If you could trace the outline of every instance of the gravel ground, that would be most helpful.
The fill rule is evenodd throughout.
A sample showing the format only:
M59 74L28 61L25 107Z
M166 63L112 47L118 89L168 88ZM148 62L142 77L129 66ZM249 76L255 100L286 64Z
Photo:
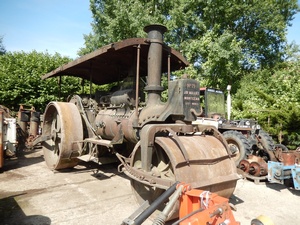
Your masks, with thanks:
M62 172L55 172L51 171L46 167L41 149L34 152L28 152L18 159L5 162L5 167L0 170L0 224L20 224L43 225L51 224L56 225L70 225L93 224L120 225L124 219L136 210L137 206L131 191L130 182L126 176L117 172L116 165L99 166L92 163L81 163L73 169ZM300 192L290 189L283 185L263 182L256 184L252 181L245 179L240 179L237 183L235 191L230 201L235 207L237 211L233 211L235 219L243 224L250 224L251 220L261 215L270 217L275 225L296 224L300 224L300 203L299 198ZM151 220L146 220L143 224L148 225L152 224Z

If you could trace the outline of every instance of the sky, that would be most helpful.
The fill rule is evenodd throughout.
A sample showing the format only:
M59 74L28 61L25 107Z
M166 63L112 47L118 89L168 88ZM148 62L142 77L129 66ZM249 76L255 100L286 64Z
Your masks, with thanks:
M30 52L34 50L41 52L47 52L51 54L59 53L63 56L67 56L74 59L78 57L77 53L80 48L84 46L84 40L83 35L88 34L92 31L91 27L92 15L89 9L89 0L0 0L0 34L3 38L3 44L6 50L11 52L18 51ZM290 44L293 40L300 46L300 13L298 13L292 22L293 26L288 28L287 39ZM298 0L298 4L300 4L300 0Z
M0 34L3 38L3 44L7 52L8 51L19 51L30 52L33 50L40 52L47 52L51 54L59 53L63 56L68 56L76 59L79 48L84 47L84 40L83 35L91 32L92 13L89 9L89 0L0 0Z

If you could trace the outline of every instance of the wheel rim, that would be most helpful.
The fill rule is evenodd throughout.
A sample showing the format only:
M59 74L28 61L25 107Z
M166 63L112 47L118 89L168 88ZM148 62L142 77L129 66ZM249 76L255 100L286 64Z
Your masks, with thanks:
M51 123L51 139L47 141L46 141L49 147L48 150L52 153L48 154L46 155L48 155L47 159L48 159L49 164L54 164L59 160L60 151L61 145L61 120L57 112L58 111L56 111L53 116L53 119ZM50 160L53 161L50 163Z
M166 178L175 181L175 177L170 161L168 157L164 151L159 145L155 144L153 149L152 156L153 160L152 161L152 165L151 172L155 174L160 174L162 178ZM166 190L158 188L149 186L139 182L135 180L131 180L131 184L134 195L138 204L142 204L146 200L148 200L150 204L162 194ZM132 166L136 169L142 169L141 158L141 151L139 146L134 156L133 164ZM161 204L155 212L152 218L160 211L164 210L165 204Z
M223 133L223 135L228 144L230 151L234 154L233 159L234 160L236 165L238 166L241 160L246 159L248 154L251 154L251 147L249 141L244 137L242 133L235 131L227 131Z
M228 145L230 150L232 154L236 154L235 155L233 158L235 162L239 162L240 160L244 158L244 156L241 156L241 152L239 147L237 143L233 141L228 141Z
M43 148L44 156L47 166L51 169L55 169L55 170L74 167L78 162L78 158L72 158L73 153L75 150L72 144L76 141L81 141L83 137L83 132L81 118L79 113L75 105L71 103L55 102L50 102L45 111L43 127L43 136L48 136L50 137L47 141L43 142Z

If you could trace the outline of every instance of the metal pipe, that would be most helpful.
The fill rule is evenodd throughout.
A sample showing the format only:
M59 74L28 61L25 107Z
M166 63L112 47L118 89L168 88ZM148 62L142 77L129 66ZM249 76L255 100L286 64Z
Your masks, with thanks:
M176 182L169 188L160 196L144 211L135 219L133 224L135 225L139 225L143 223L159 206L162 203L169 197L173 194L176 189L176 187L179 182Z
M89 93L90 91L89 95L91 99L92 97L92 73L90 73L89 90L90 88ZM92 67L92 61L91 63L90 70Z
M227 98L227 119L230 120L231 116L231 94L230 96L231 85L228 85L227 88L228 93Z
M138 45L137 48L137 59L136 74L136 96L135 109L136 119L138 116L138 106L139 90L139 77L140 61L140 45Z
M59 76L58 79L59 90L58 95L59 99L61 96L61 76Z
M148 96L147 105L152 105L157 103L160 102L161 92L163 91L163 87L161 86L162 56L163 34L167 30L165 26L159 25L149 25L144 28L144 31L148 33L148 38L150 42L150 45L148 53L148 84L145 88L145 92L146 90L148 92Z
M165 224L165 222L169 214L175 205L182 192L183 188L183 185L179 185L179 186L175 192L170 199L170 200L164 209L157 217L153 223L153 225L161 225Z
M40 120L40 113L33 110L31 111L30 124L30 130L29 134L35 137L38 135L38 132Z
M170 61L171 56L169 53L168 56L168 81L169 83L171 78L170 71L171 70L170 67L171 66L170 63L171 65Z
M25 110L23 105L20 105L20 107L18 113L18 123L22 131L22 135L23 134L27 137L28 134L26 133L28 132L27 129L27 122L29 122L28 115L26 114L26 110Z

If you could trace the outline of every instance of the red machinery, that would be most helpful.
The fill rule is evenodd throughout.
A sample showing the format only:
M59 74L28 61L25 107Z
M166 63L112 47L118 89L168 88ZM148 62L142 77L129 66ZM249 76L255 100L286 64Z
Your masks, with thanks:
M169 198L169 202L161 213L157 215L152 225L163 225L167 219L174 206L179 202L179 218L171 224L174 225L230 225L239 225L240 223L235 220L227 198L222 197L215 193L198 189L192 189L191 186L186 184L177 182L173 185L150 205L147 206L143 205L128 218L123 221L122 225L140 225L156 210L158 206L168 198Z
M228 199L220 196L215 193L210 192L196 189L187 190L185 189L180 198L179 219L175 224L186 225L208 225L206 224L215 225L220 224L225 225L229 224L234 225L239 225L240 223L236 221L234 217L229 204ZM190 186L187 188L190 189Z

